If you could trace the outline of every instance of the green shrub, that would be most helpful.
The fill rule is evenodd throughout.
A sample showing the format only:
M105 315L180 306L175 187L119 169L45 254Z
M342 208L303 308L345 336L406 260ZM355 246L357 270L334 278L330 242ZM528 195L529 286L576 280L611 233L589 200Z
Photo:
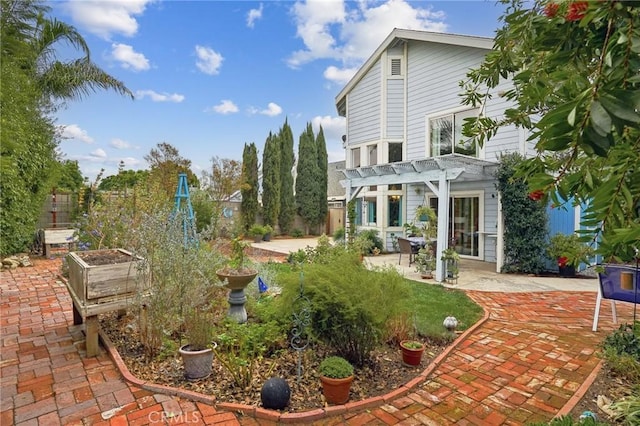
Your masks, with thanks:
M341 357L337 356L331 356L326 358L320 363L319 368L320 375L330 378L338 379L345 378L352 376L354 371L353 366L345 359Z
M312 335L329 345L335 353L357 366L362 366L368 361L372 350L382 342L387 321L391 318L396 317L401 309L406 309L405 302L410 299L410 289L408 284L394 268L369 271L351 256L335 257L329 264L316 263L305 265L303 276L304 294L310 301L310 326ZM283 292L278 301L283 317L291 318L293 301L298 297L300 289L300 274L296 273L281 274Z
M540 273L544 268L545 249L547 244L548 222L545 203L528 197L529 189L526 182L521 178L516 177L516 170L524 159L520 154L512 153L501 156L500 165L495 175L498 181L497 188L501 195L504 221L504 242L505 262L502 268L502 272L529 273Z
M300 249L295 252L290 252L287 258L287 262L292 264L313 263L330 264L334 259L346 257L352 259L353 263L359 263L359 257L357 256L344 245L340 244L333 246L327 236L324 234L319 237L316 247L307 246L306 249Z
M304 236L304 235L303 231L298 228L293 228L291 232L291 236L295 238L300 238Z
M612 370L616 373L635 381L640 380L640 325L636 324L636 329L630 324L622 324L619 328L610 335L606 336L602 344L603 356Z
M346 233L344 227L340 227L334 231L333 237L334 241L339 242L344 242Z
M216 357L224 368L228 371L237 387L245 389L252 382L257 363L261 361L263 357L283 348L286 343L286 336L277 322L253 323L240 324L227 318L222 325L216 338L218 346L215 350Z
M306 263L308 260L307 254L305 250L303 249L298 249L298 250L294 252L290 252L288 256L287 257L287 262L292 264L301 263Z
M265 233L265 229L262 225L258 224L253 224L248 231L251 236L256 237L260 237L264 235Z
M383 243L380 237L378 236L379 232L377 229L366 229L358 232L358 237L360 237L370 241L371 245L367 253L365 254L370 254L374 248L378 248L381 252L383 249Z
M617 414L616 420L623 419L627 425L636 425L640 424L640 386L636 386L632 394L623 398L623 399L615 402L611 407Z
M555 418L548 422L537 422L527 424L530 426L601 426L599 425L606 426L608 423L602 423L597 421L590 417L585 418L587 419L574 420L571 416L566 415L556 418Z

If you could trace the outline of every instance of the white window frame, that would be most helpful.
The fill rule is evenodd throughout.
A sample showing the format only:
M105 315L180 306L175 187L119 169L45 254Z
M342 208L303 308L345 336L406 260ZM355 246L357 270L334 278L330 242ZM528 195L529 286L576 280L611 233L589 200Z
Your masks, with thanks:
M464 112L471 111L475 111L479 112L480 108L470 108L466 106L462 106L451 109L442 111L436 113L430 114L425 117L425 132L426 148L425 146L426 157L438 157L431 152L431 121L435 119L442 118L449 116L454 116L454 129L455 127L455 116ZM486 143L481 146L477 145L477 156L474 158L484 159ZM458 143L452 142L452 148L454 154L455 152L455 147Z

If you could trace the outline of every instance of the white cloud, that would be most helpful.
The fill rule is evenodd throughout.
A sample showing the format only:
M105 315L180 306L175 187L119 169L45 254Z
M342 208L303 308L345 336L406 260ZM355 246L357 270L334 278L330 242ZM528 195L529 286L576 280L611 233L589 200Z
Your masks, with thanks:
M225 115L227 114L236 113L240 110L233 101L229 100L222 100L219 104L205 110L207 112L213 112Z
M269 102L267 108L261 110L257 108L253 107L248 108L248 113L253 115L254 114L259 114L266 115L272 117L280 115L282 113L282 109L279 105L275 104L277 103Z
M358 67L350 68L345 68L341 69L334 66L330 66L324 71L323 75L326 79L332 82L343 85L347 83L355 74L358 70Z
M123 140L118 138L115 138L110 141L109 145L114 148L117 149L122 150L131 148L131 144Z
M133 168L138 168L138 166L142 165L143 161L139 159L137 159L133 157L121 157L123 158L116 159L112 161L110 161L110 164L114 162L118 164L122 161L124 162L126 168L132 169Z
M147 5L156 0L123 0L101 1L83 1L70 1L65 4L65 8L69 11L74 22L78 26L105 39L109 39L114 34L119 34L130 37L136 35L138 28L137 15L142 15Z
M137 99L143 99L148 96L152 101L157 102L170 102L181 103L185 98L185 96L178 94L158 93L152 90L138 90L135 95Z
M263 8L263 4L261 2L259 8L260 9L252 9L248 12L247 17L247 27L252 28L254 28L255 21L261 19L262 17Z
M196 63L197 68L204 73L210 75L215 75L219 73L219 69L224 59L221 54L208 47L196 45L195 49L198 59Z
M106 153L103 149L99 148L90 153L90 157L99 158L99 159L103 159L107 158L107 154Z
M69 125L62 125L58 126L60 133L61 138L63 139L78 140L88 144L92 144L95 140L89 136L86 130L81 129L77 124L71 124Z
M415 7L403 0L388 0L384 3L363 1L357 2L336 1L331 3L331 7L327 7L327 3L321 0L309 0L305 2L297 1L292 8L297 27L297 34L303 41L305 48L292 53L286 62L290 67L297 68L309 62L319 59L333 59L341 63L341 67L329 67L325 72L325 78L337 82L345 82L345 79L367 59L394 28L399 28L440 32L446 31L447 27L444 21L445 16L443 12L433 10L432 6L422 7Z
M319 58L339 58L339 50L336 46L337 42L331 31L331 25L344 24L346 17L346 9L343 0L332 2L329 7L327 3L319 0L310 0L306 2L296 2L292 8L292 12L295 17L297 28L297 36L301 38L306 47L306 50L300 50L293 53L288 61L290 67L295 68Z
M112 46L112 56L116 61L120 62L121 67L127 69L131 69L135 71L141 71L148 70L150 66L148 59L141 53L135 52L131 46L125 44L115 43Z
M322 126L325 137L326 140L335 139L341 141L342 135L346 134L346 118L337 116L338 117L324 116L315 116L311 121L314 132L316 135L319 131L320 125Z

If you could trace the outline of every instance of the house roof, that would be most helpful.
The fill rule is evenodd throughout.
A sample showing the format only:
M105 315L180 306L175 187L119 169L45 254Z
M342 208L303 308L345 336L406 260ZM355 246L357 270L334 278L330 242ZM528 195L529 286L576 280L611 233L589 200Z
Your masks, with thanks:
M470 47L487 50L491 50L494 42L493 38L474 36L414 30L395 28L394 29L361 67L337 96L335 100L336 107L339 115L344 116L346 113L346 96L371 68L376 62L387 48L394 46L399 42L414 41L426 42L459 46Z

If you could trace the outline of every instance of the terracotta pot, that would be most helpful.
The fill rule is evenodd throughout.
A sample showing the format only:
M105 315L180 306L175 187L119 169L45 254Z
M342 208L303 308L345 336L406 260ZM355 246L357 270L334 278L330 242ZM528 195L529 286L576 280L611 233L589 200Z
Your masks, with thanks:
M197 350L195 351L189 350L189 345L184 345L178 349L180 354L181 354L184 366L184 375L187 380L195 380L207 377L212 373L212 365L214 353L212 348L208 348L203 350Z
M421 361L422 355L425 349L424 344L419 348L415 349L411 348L405 346L406 340L400 343L402 354L402 359L404 364L411 366L416 366L420 365Z
M633 290L633 279L634 275L633 272L620 272L620 277L621 289L626 290Z
M346 378L340 378L338 379L320 376L321 384L322 382L323 393L327 402L331 404L343 404L348 401L351 384L354 378L353 375Z

